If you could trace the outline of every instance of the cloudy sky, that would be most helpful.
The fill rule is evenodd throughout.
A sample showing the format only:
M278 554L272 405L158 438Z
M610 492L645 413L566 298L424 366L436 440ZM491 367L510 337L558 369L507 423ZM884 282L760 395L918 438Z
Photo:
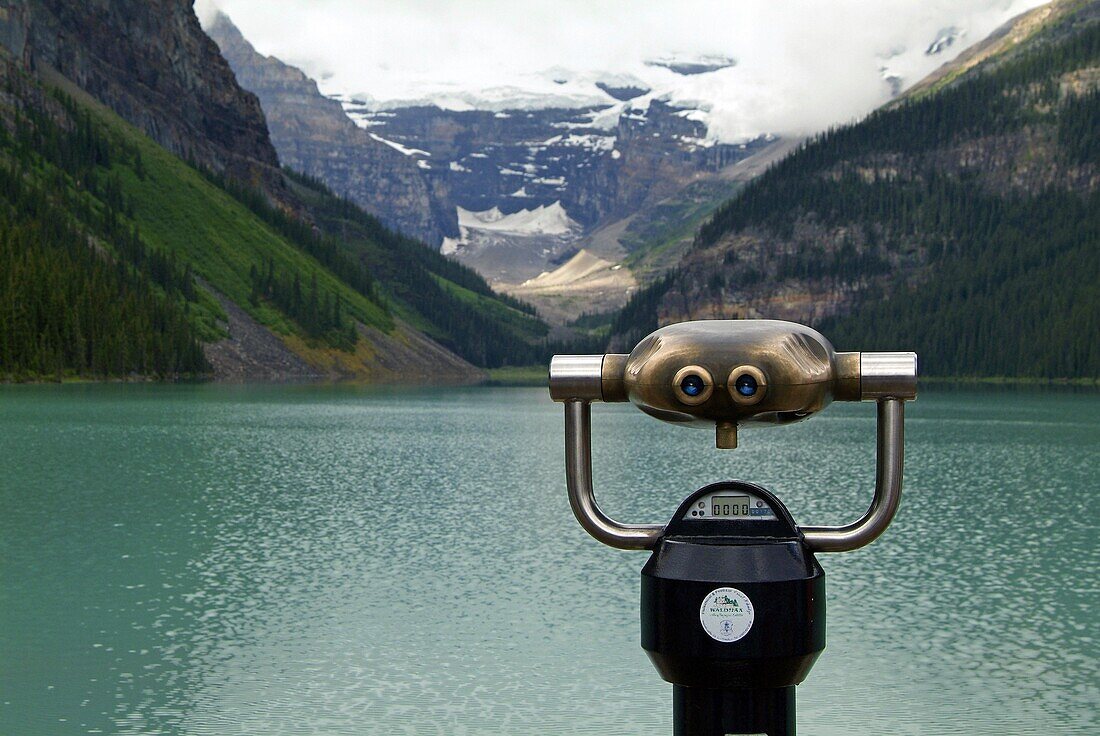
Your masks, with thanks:
M607 102L592 83L597 80L641 82L675 103L696 105L706 110L713 137L737 141L762 133L806 133L861 116L890 97L883 69L912 83L1019 12L1044 3L1039 0L197 0L196 9L204 20L217 9L225 11L260 51L296 65L319 80L325 92L354 96L380 106L430 100L451 107L497 108L558 102ZM737 65L712 74L684 77L643 62L659 57L717 55L735 58ZM945 53L929 57L923 52L944 28L960 28L966 34Z

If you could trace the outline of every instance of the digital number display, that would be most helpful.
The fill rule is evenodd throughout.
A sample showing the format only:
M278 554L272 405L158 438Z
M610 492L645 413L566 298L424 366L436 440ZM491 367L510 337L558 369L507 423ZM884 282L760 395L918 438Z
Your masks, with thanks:
M719 517L748 517L750 513L750 501L749 496L716 496L712 497L712 516Z

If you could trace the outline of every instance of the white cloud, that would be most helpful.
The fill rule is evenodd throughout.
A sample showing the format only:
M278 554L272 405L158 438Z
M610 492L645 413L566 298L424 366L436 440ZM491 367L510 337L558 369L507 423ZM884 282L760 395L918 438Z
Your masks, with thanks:
M764 133L806 133L861 116L889 98L881 67L886 63L912 83L1015 14L1043 3L1038 0L497 0L197 0L196 11L208 18L216 1L260 51L300 66L320 81L326 92L348 94L382 105L396 101L437 101L451 106L500 108L512 105L537 105L555 95L558 101L612 102L592 85L603 73L642 80L659 94L684 103L693 101L708 109L711 136L734 141ZM662 55L732 55L739 64L711 74L685 77L643 62ZM941 54L925 57L924 50L940 30L951 25L966 31L965 37Z
M213 20L219 8L213 0L195 0L194 5L194 9L197 16L204 27L208 26Z

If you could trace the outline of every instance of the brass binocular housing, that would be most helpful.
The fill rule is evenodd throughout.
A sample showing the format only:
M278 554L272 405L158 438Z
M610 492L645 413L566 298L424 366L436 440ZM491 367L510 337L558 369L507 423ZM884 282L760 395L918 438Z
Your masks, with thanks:
M809 327L791 322L767 320L708 320L673 324L649 334L630 353L595 356L555 356L550 364L550 396L557 401L575 399L610 402L630 401L647 414L674 424L715 428L718 448L737 447L737 427L748 424L786 424L804 419L825 408L832 400L856 401L889 397L904 400L916 398L917 362L915 353L877 353L837 352L825 337Z

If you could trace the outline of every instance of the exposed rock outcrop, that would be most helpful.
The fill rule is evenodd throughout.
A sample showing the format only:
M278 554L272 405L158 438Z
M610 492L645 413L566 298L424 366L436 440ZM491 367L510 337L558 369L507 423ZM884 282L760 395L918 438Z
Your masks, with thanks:
M627 101L648 93L650 89L631 85L617 85L606 83L602 82L596 82L595 86L617 100L622 101Z
M588 228L625 216L666 196L702 176L712 175L770 143L765 138L742 145L729 145L707 140L706 125L692 118L691 112L654 99L645 109L627 109L611 127L593 122L599 109L545 109L496 112L480 110L452 111L429 106L401 108L383 112L351 111L378 136L410 150L429 180L443 182L452 202L470 211L486 211L496 207L507 213L560 202L572 218Z
M172 152L245 183L261 186L278 201L284 198L276 151L269 141L263 113L255 96L241 89L215 44L203 33L189 0L9 0L0 11L0 42L29 68L50 67L85 90Z
M272 142L285 165L321 180L338 195L346 196L392 228L437 247L444 236L457 234L457 222L453 207L437 206L436 202L448 200L445 189L434 190L444 182L427 182L413 159L373 137L350 120L339 103L324 96L314 81L297 68L257 52L225 14L219 13L206 30L222 51L243 87L257 95L265 113Z

